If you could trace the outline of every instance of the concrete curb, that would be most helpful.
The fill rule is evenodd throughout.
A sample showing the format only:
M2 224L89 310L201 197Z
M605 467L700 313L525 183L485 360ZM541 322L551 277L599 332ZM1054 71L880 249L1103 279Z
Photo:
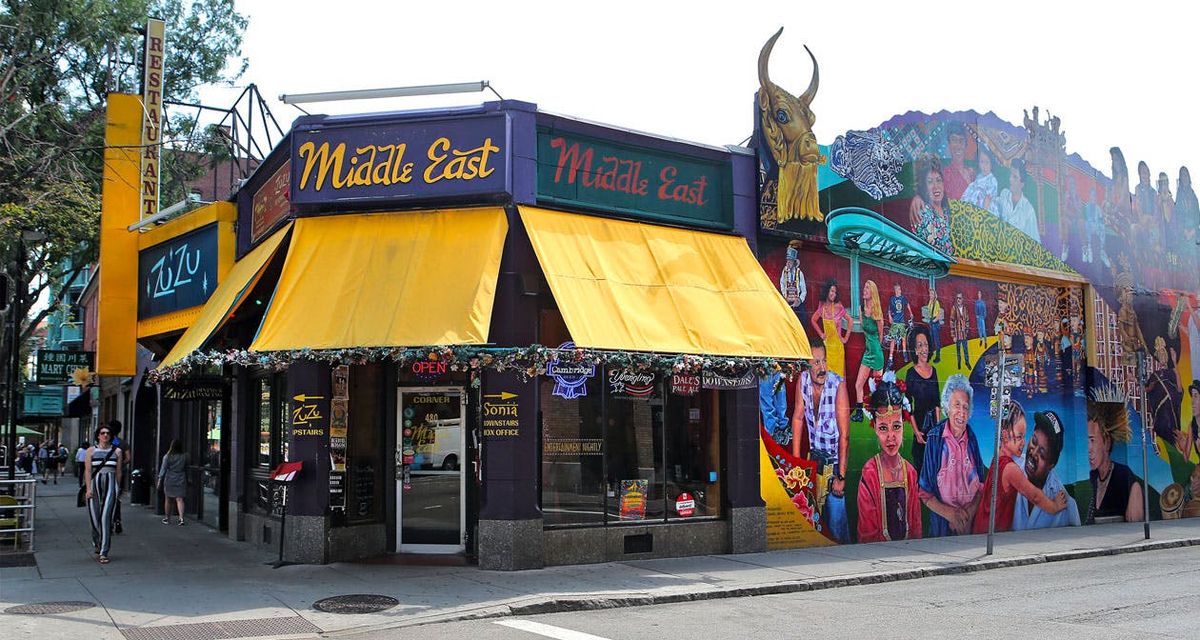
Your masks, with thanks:
M399 628L449 622L569 612L598 610L803 592L912 580L930 577L963 574L997 569L1193 546L1200 546L1200 537L1141 542L1119 547L1102 547L970 561L939 566L817 578L680 593L664 594L636 593L574 596L568 597L535 597L506 604L465 611L414 618L403 622L349 628L322 633L320 637L342 637Z

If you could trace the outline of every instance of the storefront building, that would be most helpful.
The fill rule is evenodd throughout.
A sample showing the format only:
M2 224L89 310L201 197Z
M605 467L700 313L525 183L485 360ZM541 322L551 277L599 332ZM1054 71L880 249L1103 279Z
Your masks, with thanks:
M163 360L150 378L179 401L178 421L194 425L190 445L204 451L201 500L232 537L274 547L282 534L285 560L327 562L388 553L458 553L490 568L513 569L620 559L762 550L765 514L759 488L758 378L769 371L788 371L809 354L805 332L755 258L755 157L746 149L705 147L539 113L532 104L506 101L467 108L358 116L303 117L237 195L236 260L217 275L217 285L180 333L155 333ZM304 463L286 492L286 522L280 522L279 487L268 475L283 460Z

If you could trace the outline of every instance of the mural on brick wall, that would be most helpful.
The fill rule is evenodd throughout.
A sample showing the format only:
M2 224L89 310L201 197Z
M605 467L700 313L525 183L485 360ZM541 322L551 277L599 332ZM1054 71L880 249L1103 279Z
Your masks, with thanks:
M783 103L766 70L776 33L759 59L760 94L755 143L760 159L760 258L819 348L809 370L791 380L777 375L761 385L763 481L772 547L843 543L987 531L990 475L999 474L996 530L1084 524L1115 519L1174 518L1200 514L1200 214L1188 169L1156 173L1139 162L1133 178L1121 150L1113 147L1107 174L1067 151L1067 135L1060 119L1033 107L1016 126L990 113L906 113L869 130L848 132L805 156L815 169L819 213L796 214L778 193L796 177L786 174L768 125L793 116L768 109ZM802 101L810 128L817 74Z

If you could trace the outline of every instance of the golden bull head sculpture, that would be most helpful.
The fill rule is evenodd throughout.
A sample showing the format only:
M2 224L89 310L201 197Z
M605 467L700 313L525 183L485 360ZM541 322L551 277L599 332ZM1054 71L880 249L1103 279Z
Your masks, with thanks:
M817 62L811 51L805 46L813 62L813 74L808 88L798 97L792 95L771 81L768 72L769 57L776 41L782 33L782 28L769 39L761 50L758 65L760 88L758 95L758 106L764 140L778 167L777 201L778 219L780 223L795 219L820 221L824 218L819 207L817 184L817 167L826 160L819 152L818 144L812 129L816 117L810 108L818 87L819 75Z

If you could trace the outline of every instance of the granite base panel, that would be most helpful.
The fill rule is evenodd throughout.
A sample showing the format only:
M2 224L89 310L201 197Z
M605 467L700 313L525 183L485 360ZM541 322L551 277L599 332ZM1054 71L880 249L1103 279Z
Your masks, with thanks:
M478 524L478 561L481 569L507 571L542 568L544 564L543 541L543 522L541 518L525 520L480 520Z
M755 553L767 551L766 528L766 506L754 507L731 508L729 512L729 529L730 553Z
M322 564L329 561L326 541L327 519L322 516L303 516L289 515L284 526L284 545L283 558L286 562L309 564ZM278 552L281 519L253 513L242 513L244 523L243 532L245 541L265 550Z
M241 505L237 502L231 501L227 503L228 523L227 535L231 540L240 541L244 541L247 539L246 532L245 514L241 511Z
M730 552L730 523L726 521L675 523L637 526L623 526L546 530L543 534L545 566L598 563L602 562L721 554ZM625 553L625 541L628 536L637 536L651 534L651 551L638 553Z
M387 553L387 527L382 523L375 523L331 528L328 532L328 556L330 562L341 562L382 555Z

